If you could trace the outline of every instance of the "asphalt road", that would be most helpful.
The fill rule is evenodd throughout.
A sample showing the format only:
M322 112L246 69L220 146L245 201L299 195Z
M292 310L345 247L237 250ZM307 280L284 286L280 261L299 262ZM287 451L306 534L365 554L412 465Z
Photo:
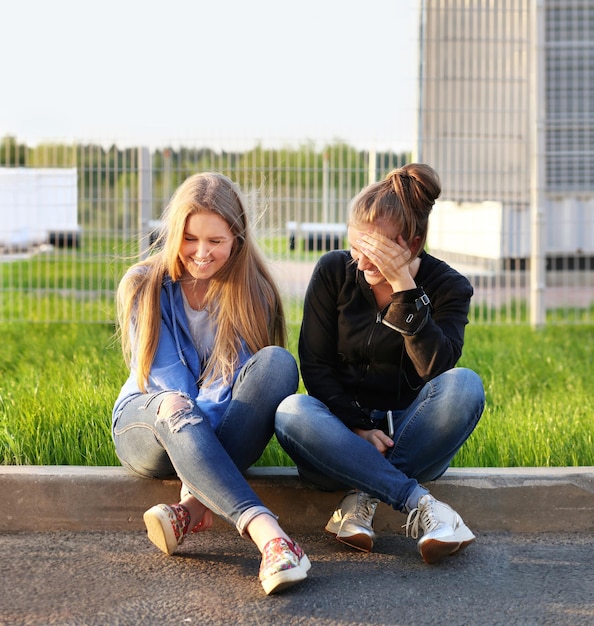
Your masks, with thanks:
M294 537L303 545L313 564L307 581L276 596L265 596L257 578L259 555L252 543L237 536L234 531L210 532L191 537L172 558L162 554L148 542L143 531L120 532L26 532L0 534L0 625L126 625L149 624L177 625L192 624L282 625L422 625L427 624L472 625L594 624L594 534L558 534L484 533L463 553L432 566L422 563L414 541L398 533L379 537L372 555L349 550L324 533Z

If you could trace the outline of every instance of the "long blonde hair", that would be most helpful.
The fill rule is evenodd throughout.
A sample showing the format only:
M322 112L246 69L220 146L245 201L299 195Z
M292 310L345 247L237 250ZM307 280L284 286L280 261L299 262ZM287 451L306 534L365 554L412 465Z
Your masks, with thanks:
M176 190L163 214L163 227L153 247L155 253L131 267L120 283L117 293L118 323L124 356L129 366L133 358L131 328L133 324L138 387L144 392L159 340L161 318L160 297L163 282L168 275L174 283L185 273L180 254L187 218L195 213L212 212L222 217L229 226L234 238L231 254L224 266L210 279L206 297L216 331L213 350L201 376L202 385L220 377L229 383L235 370L242 340L251 354L268 345L286 346L286 329L281 298L277 287L252 236L243 198L237 186L227 177L219 173L207 172L190 176Z
M406 242L410 245L418 238L411 261L423 251L427 239L429 217L436 199L441 195L441 184L437 172L427 164L411 163L402 167L394 169L381 181L368 185L351 201L349 223L355 225L373 224L382 219L397 226Z

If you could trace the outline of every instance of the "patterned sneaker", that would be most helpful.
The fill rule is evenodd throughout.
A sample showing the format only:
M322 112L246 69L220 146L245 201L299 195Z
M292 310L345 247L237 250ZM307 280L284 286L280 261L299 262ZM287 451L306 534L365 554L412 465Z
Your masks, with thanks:
M410 535L415 540L418 536L420 527L424 534L418 542L418 549L424 561L429 564L433 563L446 556L455 555L475 540L475 536L465 524L461 518L450 506L437 500L433 496L426 494L419 499L418 507L410 511L405 527L407 536Z
M179 504L166 505L164 504L158 504L145 512L143 518L147 531L149 540L162 551L169 555L173 554L177 548L183 541L187 533L190 522L190 515L187 509L183 506Z
M325 527L326 531L334 535L341 542L359 550L368 552L372 550L375 534L373 528L373 520L379 500L370 496L366 493L358 491L352 491L346 494Z
M186 485L182 481L180 492L180 502L184 500L188 496L192 495ZM202 521L204 520L204 515L201 520L192 528L188 531L194 534L198 533L203 531L202 525ZM206 509L205 516L211 514L209 510L210 509Z
M264 548L259 573L259 577L266 594L278 592L287 588L305 579L311 564L307 556L296 542L282 538L275 538L267 543Z

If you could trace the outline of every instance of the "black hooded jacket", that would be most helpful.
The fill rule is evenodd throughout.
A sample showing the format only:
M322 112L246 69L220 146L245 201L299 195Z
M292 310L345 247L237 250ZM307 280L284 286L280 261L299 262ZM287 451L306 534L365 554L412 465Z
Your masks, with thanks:
M308 393L321 401L350 428L357 427L367 429L375 427L369 417L369 410L401 409L409 406L426 382L455 366L461 355L473 288L468 280L444 262L424 252L415 280L418 288L393 294L392 301L384 310L379 311L370 287L347 250L329 252L321 257L315 268L306 294L299 346L301 373Z

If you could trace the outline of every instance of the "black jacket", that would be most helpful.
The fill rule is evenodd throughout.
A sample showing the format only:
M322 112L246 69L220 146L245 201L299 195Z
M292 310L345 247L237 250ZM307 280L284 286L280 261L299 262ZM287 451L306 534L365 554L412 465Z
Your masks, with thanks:
M410 405L425 382L454 367L461 355L473 288L466 278L441 260L422 252L420 267L415 278L418 288L393 294L392 301L383 311L379 311L372 292L348 251L332 251L321 257L315 268L306 294L299 346L301 373L308 393L321 401L348 426L370 429L374 427L369 418L369 410L401 409Z

